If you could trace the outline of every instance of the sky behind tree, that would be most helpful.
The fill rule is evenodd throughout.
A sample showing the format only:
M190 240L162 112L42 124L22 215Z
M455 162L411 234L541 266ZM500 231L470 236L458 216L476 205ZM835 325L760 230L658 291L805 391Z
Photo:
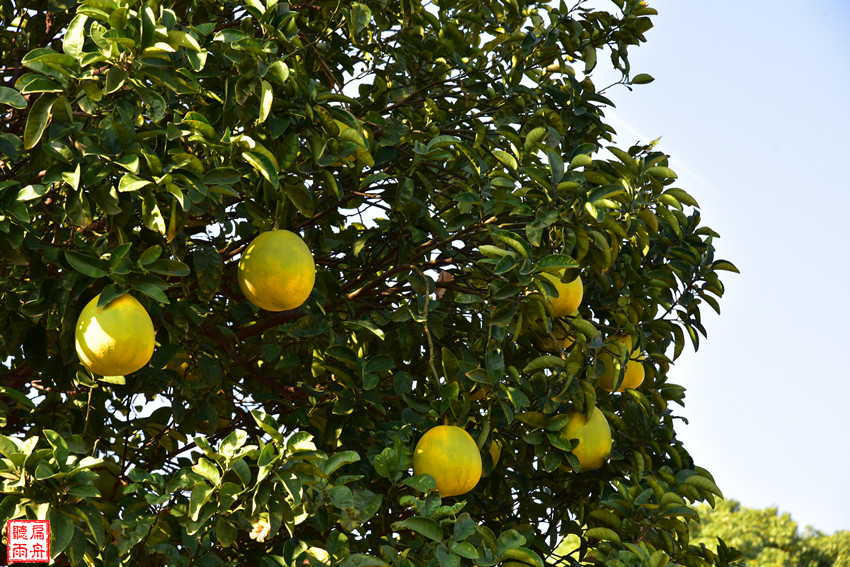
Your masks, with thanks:
M608 93L618 107L607 112L620 146L661 137L660 148L671 155L671 166L679 175L679 185L700 201L703 222L720 233L718 256L736 263L742 274L725 276L726 291L718 318L708 308L704 322L709 334L696 354L688 348L671 372L671 380L687 387L686 407L678 412L691 421L677 430L697 462L712 471L725 495L751 507L778 506L802 526L811 525L825 532L850 529L850 491L844 486L850 469L850 415L846 321L850 320L847 218L850 109L846 103L850 85L850 4L837 0L817 0L804 4L785 1L752 0L735 4L658 0L648 3L659 11L646 44L632 53L632 74L649 73L657 80L628 92L619 86Z

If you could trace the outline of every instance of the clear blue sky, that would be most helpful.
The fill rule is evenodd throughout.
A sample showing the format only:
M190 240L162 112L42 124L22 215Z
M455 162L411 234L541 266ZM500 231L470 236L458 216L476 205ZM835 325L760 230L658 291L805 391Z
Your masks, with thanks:
M703 222L720 232L719 256L734 262L743 273L723 277L728 291L721 302L722 315L704 319L709 335L696 354L688 349L672 370L672 380L687 387L686 407L677 411L691 421L677 430L698 463L712 471L725 495L750 507L776 506L800 523L825 531L850 530L850 270L848 247L850 171L850 4L845 0L714 2L648 1L659 13L644 45L631 56L633 74L646 72L656 77L653 84L608 92L618 108L608 112L620 147L662 136L660 149L671 155L671 167L679 173L678 186L690 192L701 204Z

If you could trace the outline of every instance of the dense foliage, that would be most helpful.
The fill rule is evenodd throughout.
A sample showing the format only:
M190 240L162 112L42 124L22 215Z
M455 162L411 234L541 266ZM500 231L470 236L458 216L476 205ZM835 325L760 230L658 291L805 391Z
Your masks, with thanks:
M687 520L697 517L691 505L720 495L709 473L696 465L675 435L675 411L685 395L670 366L688 342L705 335L699 312L724 292L717 272L735 267L714 257L714 231L702 225L696 200L675 184L676 175L654 143L617 148L603 112L611 103L591 79L598 58L621 72L618 93L652 78L631 72L627 55L651 27L652 8L636 0L614 0L606 10L539 0L390 0L277 2L273 0L1 0L0 10L0 360L4 360L0 390L0 518L51 518L56 565L339 565L343 567L495 564L725 565L732 556L691 545ZM74 349L74 324L84 305L100 292L104 302L129 291L153 317L157 344L151 363L132 375L106 378L83 371ZM300 233L315 255L318 272L312 296L299 309L272 314L248 304L235 281L239 255L258 233L278 227ZM466 428L482 450L485 476L471 493L441 500L430 477L410 474L411 449L426 429L443 422ZM589 414L597 405L614 430L614 452L604 468L581 473L570 442L559 435L572 408ZM598 388L605 350L624 332L645 355L646 380L640 388L612 395ZM555 291L543 272L584 281L584 301L576 314L553 321L544 298ZM576 553L557 558L551 551L567 533L581 537ZM566 334L574 341L566 350L545 339ZM502 456L495 464L489 450L498 439Z
M842 531L827 535L811 528L801 532L788 513L779 514L776 508L758 509L745 508L735 501L719 501L714 509L704 506L697 506L701 521L691 526L693 543L714 548L718 546L718 538L727 545L735 547L742 555L741 560L751 567L850 567L850 532Z

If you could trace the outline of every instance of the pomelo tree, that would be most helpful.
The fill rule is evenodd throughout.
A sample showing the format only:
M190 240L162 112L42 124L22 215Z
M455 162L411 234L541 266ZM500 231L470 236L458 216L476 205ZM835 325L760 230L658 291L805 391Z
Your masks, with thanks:
M340 567L498 565L725 565L729 557L689 543L693 506L721 494L708 472L694 463L673 430L684 396L672 363L687 345L705 335L700 313L724 292L717 272L736 268L715 256L714 234L654 141L619 147L604 114L610 95L652 80L630 69L628 51L643 42L655 11L643 2L618 0L596 10L582 2L413 0L309 1L3 0L0 4L0 359L4 362L0 387L0 522L13 518L50 518L56 565L331 565ZM78 314L99 293L102 306L126 293L140 301L152 318L157 343L149 364L127 376L102 376L85 369L74 350ZM302 237L316 258L315 288L300 308L271 313L247 302L236 279L240 255L259 233L287 229ZM483 477L470 493L441 498L430 475L412 475L412 450L425 431L441 423L465 428L483 455ZM564 430L572 410L590 416L598 407L614 435L612 453L599 469L583 471ZM557 288L547 274L584 283L578 311L555 318L549 300ZM646 376L639 388L611 394L598 386L610 363L620 386L628 357L639 358ZM593 84L597 59L611 63L623 78L606 91ZM552 551L570 533L580 544L573 550ZM617 347L628 334L635 350Z

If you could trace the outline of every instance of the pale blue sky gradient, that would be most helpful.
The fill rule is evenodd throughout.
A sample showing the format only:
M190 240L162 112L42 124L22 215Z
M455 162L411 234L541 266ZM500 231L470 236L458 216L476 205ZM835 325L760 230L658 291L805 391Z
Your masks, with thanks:
M716 243L720 257L733 261L743 274L723 274L727 292L721 302L722 316L716 317L707 305L704 322L709 334L696 354L689 348L672 370L672 380L687 387L686 407L677 411L691 421L677 430L698 463L712 471L725 495L751 507L776 506L803 526L809 525L826 532L850 529L850 353L848 330L850 319L850 206L850 103L850 4L839 0L715 2L648 1L659 12L646 44L631 55L633 74L650 73L657 80L628 92L622 87L608 93L618 107L607 112L621 147L663 136L659 148L671 155L671 167L679 173L679 186L700 201L703 221L723 236Z

